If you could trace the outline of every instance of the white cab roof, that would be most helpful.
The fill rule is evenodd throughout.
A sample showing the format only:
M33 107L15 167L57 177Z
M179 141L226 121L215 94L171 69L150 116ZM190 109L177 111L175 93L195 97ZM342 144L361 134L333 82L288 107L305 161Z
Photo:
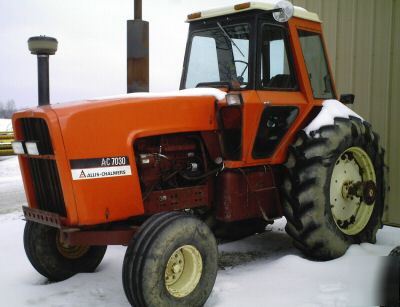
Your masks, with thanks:
M187 20L188 22L216 17L226 15L243 12L244 11L259 9L260 10L267 10L265 11L271 10L275 8L276 3L272 2L249 2L249 7L242 9L235 9L235 5L228 6L209 10L201 11L201 16L194 18L190 18ZM296 17L313 21L321 23L321 21L316 13L310 12L303 8L302 7L294 6L294 17Z

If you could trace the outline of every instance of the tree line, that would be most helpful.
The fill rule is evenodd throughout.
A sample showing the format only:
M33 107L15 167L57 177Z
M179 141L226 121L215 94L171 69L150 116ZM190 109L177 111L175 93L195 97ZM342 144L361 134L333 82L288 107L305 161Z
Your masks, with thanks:
M11 118L12 114L17 111L15 102L13 101L15 100L8 100L8 101L4 103L0 101L0 118Z

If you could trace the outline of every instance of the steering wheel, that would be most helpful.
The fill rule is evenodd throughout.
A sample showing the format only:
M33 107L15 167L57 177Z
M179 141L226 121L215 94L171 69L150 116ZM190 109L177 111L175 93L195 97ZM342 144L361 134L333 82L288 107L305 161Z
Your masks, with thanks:
M244 85L247 85L248 82L244 82L243 80L244 80L243 76L246 71L248 68L248 62L246 62L242 60L234 60L235 67L236 67L236 63L241 63L245 65L245 67L238 77L237 78L240 83Z

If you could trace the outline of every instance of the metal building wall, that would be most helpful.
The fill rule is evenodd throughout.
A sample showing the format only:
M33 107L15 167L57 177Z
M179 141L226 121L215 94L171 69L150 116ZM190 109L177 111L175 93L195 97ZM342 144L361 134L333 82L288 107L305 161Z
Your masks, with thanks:
M400 224L400 65L400 0L293 0L294 5L300 6L317 13L323 21L323 27L329 55L335 76L338 93L354 93L356 97L353 109L371 123L375 131L381 135L381 144L386 150L385 159L390 168L388 177L391 189L388 199L388 206L385 216L386 222Z

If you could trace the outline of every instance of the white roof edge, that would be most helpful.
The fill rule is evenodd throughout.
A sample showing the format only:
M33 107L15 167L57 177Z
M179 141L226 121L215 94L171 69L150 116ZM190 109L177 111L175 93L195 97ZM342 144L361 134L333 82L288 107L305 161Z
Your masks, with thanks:
M263 10L271 10L275 8L276 3L266 2L250 2L250 6L246 9L236 10L233 5L224 7L207 10L201 11L201 17L189 20L186 20L189 22L221 16L231 14L238 13L250 10L258 9ZM294 6L294 17L296 17L322 23L319 17L316 13L310 12L303 8L302 7Z

